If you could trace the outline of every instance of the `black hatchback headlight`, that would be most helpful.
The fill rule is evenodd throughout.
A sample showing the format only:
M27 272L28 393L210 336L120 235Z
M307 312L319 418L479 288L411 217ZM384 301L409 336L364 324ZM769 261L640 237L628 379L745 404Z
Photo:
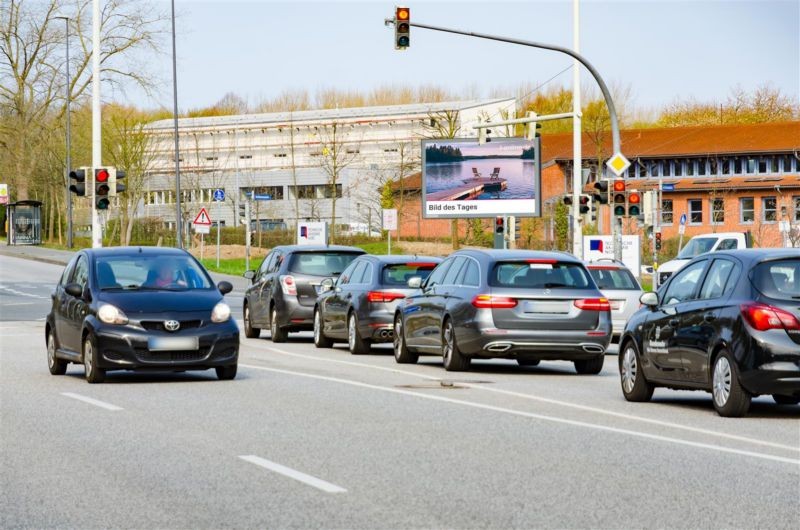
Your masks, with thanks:
M230 308L227 304L223 302L219 302L212 310L211 315L211 321L217 323L226 322L230 317L231 312Z
M123 325L128 323L128 318L122 310L111 304L104 303L99 306L97 313L98 319L105 323Z

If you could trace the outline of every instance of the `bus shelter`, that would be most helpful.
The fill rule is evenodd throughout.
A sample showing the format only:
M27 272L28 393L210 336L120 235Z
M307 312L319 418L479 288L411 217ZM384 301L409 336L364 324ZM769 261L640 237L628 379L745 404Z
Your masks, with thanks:
M7 212L8 234L7 245L37 245L41 244L41 210L42 202L31 200L24 200L13 203L7 204Z

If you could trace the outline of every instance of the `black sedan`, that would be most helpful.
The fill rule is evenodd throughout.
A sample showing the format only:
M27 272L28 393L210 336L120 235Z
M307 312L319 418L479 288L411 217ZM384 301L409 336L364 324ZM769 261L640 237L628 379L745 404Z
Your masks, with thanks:
M64 375L69 363L83 363L87 382L102 383L108 370L135 370L178 371L215 369L219 379L233 379L237 374L239 331L222 296L233 289L229 282L220 282L216 287L205 270L189 253L179 249L146 247L123 247L83 250L77 253L66 267L52 297L52 309L46 319L45 334L49 370L54 375Z
M630 401L648 401L656 386L711 391L714 407L721 416L742 416L746 414L753 396L771 394L778 404L797 404L800 400L800 249L748 249L716 252L695 257L655 293L644 293L640 299L644 306L627 323L621 341L619 365L623 395Z
M425 278L443 260L432 257L406 256L385 256L365 255L357 258L342 273L336 281L326 279L322 284L323 293L318 297L314 313L314 342L317 347L330 347L335 340L347 341L351 353L356 354L368 353L371 343L391 342L393 335L393 316L398 302L416 291L408 287L407 282L412 277Z
M537 365L541 360L571 360L580 374L597 374L602 370L604 354L611 337L610 302L601 294L585 266L578 260L567 254L547 252L469 249L454 253L443 262L424 280L412 278L408 285L421 288L399 304L394 316L394 353L398 363L416 363L420 354L442 354L445 370L452 371L468 370L472 358L510 358L525 366Z

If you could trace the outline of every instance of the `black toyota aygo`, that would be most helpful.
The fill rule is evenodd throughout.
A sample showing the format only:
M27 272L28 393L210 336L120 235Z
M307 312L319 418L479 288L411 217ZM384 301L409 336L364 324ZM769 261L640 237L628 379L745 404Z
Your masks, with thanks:
M69 363L83 364L88 383L103 383L107 370L178 371L215 369L219 379L234 379L237 371L239 340L239 331L222 296L232 290L232 284L224 281L215 286L207 272L188 252L179 249L155 247L120 247L82 250L76 254L66 267L52 295L52 308L46 319L45 334L49 370L52 375L64 375Z

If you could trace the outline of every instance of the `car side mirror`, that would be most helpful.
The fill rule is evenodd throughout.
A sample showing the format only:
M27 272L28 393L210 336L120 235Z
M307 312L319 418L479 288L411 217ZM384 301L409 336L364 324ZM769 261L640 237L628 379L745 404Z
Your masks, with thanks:
M230 282L226 281L220 281L217 285L218 289L222 295L228 294L228 293L232 292L233 288L232 284Z
M255 277L255 271L251 270L247 270L249 271L244 272L243 277L247 279L252 281Z
M641 295L639 300L642 305L650 307L652 309L658 305L658 295L654 292L646 292Z
M321 281L320 286L320 291L321 293L330 291L333 289L334 285L334 280L331 278L326 278Z
M407 284L410 288L416 289L420 288L420 287L422 283L422 278L418 276L415 276L408 279Z
M65 286L65 291L72 296L80 299L83 295L83 288L80 284L76 283L70 283Z

